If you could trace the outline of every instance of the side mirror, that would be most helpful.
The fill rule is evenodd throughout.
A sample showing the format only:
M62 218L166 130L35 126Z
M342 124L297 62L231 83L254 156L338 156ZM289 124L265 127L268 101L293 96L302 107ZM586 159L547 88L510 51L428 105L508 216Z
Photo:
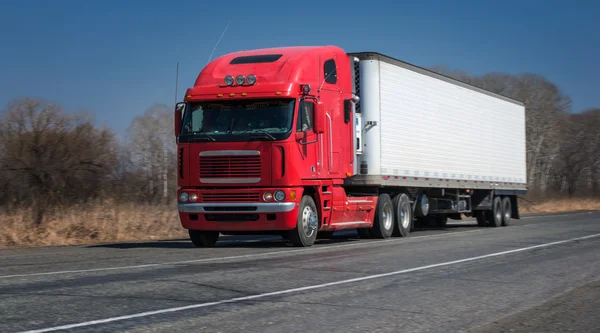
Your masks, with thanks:
M326 115L324 106L322 102L317 102L317 103L314 110L313 131L318 134L324 133L325 132L326 122Z
M174 118L174 134L176 138L180 133L182 124L182 120L183 112L185 108L185 103L181 102L182 103L177 103L175 107Z

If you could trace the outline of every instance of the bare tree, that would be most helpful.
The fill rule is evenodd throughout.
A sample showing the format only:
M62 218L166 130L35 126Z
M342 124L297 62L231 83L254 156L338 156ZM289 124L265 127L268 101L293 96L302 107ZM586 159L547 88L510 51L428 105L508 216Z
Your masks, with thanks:
M162 201L168 202L171 197L169 194L176 190L175 166L176 162L176 145L172 133L172 109L162 104L156 104L145 111L143 115L134 118L128 132L133 161L137 165L143 166L148 186L147 190L155 199L162 198Z
M114 166L116 159L113 133L107 129L96 129L85 117L63 114L60 106L35 99L22 99L11 102L0 118L0 168L11 179L14 190L21 198L30 201L34 209L34 222L38 225L42 223L46 209L57 204L86 200L99 192L107 175Z

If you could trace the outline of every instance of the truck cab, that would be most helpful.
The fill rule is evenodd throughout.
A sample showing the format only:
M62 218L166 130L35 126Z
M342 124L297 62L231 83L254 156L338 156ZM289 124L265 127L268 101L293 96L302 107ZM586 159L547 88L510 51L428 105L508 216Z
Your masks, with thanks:
M213 246L221 233L278 233L298 246L309 246L315 241L317 233L337 229L329 224L335 185L341 184L344 178L354 175L356 168L354 138L353 104L357 99L353 92L352 72L349 58L342 49L332 46L318 47L285 47L238 52L225 55L212 61L199 73L193 87L187 89L183 102L177 104L174 115L174 128L178 149L178 207L181 225L189 231L191 241L197 246Z

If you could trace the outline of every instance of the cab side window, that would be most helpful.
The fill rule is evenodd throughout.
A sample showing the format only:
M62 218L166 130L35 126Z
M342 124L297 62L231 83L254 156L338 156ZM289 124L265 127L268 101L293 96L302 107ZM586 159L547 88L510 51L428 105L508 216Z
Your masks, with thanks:
M312 130L313 126L313 115L314 103L307 101L301 101L299 105L297 123L296 130L299 132L303 132L308 130Z
M329 83L330 84L336 84L337 82L337 77L336 64L334 59L330 59L324 62L324 74L325 82Z

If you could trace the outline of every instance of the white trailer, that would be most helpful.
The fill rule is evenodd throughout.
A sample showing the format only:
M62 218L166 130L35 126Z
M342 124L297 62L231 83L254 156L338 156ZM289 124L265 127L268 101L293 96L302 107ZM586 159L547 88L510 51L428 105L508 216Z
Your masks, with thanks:
M445 223L445 217L460 218L460 213L477 216L481 224L504 225L509 223L510 213L502 221L502 215L511 210L513 218L519 218L516 195L527 193L525 107L523 103L378 53L352 53L348 55L353 59L354 91L361 99L354 111L356 123L356 162L355 175L347 179L345 185L350 188L355 186L362 192L367 188L388 191L398 188L412 191L416 200L422 200L423 205L415 205L417 217L434 216L439 223Z

